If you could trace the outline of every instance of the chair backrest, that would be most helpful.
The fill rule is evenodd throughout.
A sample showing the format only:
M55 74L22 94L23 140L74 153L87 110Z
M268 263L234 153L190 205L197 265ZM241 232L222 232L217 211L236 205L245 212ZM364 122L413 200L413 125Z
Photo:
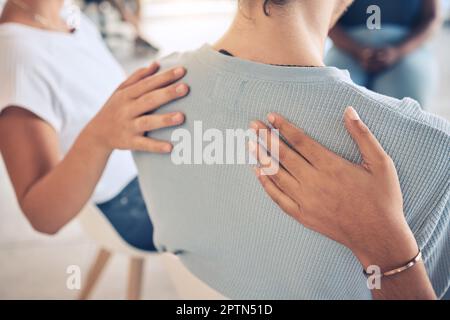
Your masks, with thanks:
M86 234L94 240L101 247L111 252L123 254L134 257L144 257L149 255L150 253L133 248L124 241L103 214L94 204L89 204L78 214L78 220ZM225 297L211 288L191 273L180 261L174 254L164 253L161 257L169 276L174 285L180 299L200 300L198 299L206 300L210 299L219 300L227 299Z

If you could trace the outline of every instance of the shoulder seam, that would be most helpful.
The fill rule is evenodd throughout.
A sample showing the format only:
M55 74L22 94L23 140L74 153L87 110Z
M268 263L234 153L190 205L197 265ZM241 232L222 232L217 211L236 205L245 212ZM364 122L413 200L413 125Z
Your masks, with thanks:
M425 126L429 128L440 132L446 135L446 136L450 136L446 131L436 127L420 119L414 118L413 116L405 114L394 108L387 103L380 101L375 99L369 95L365 94L359 89L342 80L336 80L345 85L349 89L361 96L369 100L383 108L395 113L403 118L407 119L414 122ZM404 105L405 101L396 99L399 101L399 105ZM396 98L389 97L388 98L394 99ZM441 119L445 121L445 119L438 117ZM439 116L433 115L437 117Z

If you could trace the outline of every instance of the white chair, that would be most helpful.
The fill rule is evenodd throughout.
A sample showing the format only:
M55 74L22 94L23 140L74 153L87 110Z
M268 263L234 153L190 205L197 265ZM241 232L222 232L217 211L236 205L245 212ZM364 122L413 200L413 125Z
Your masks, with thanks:
M142 275L145 258L152 254L148 252L136 249L125 242L106 218L96 206L90 204L86 206L78 216L79 222L84 230L101 248L98 253L96 258L89 271L85 282L79 296L79 299L87 299L92 292L98 279L112 254L124 254L130 258L127 294L127 299L134 300L140 299L141 293ZM196 277L184 267L176 256L165 252L161 257L178 294L180 299L194 300L201 299L225 299L223 296L212 289Z
M78 299L87 299L92 292L98 279L107 263L112 253L124 254L130 258L129 272L128 279L127 299L136 300L140 298L142 277L144 261L151 253L137 249L131 246L124 241L107 219L95 205L87 205L79 215L78 218L81 225L85 232L99 245L100 249L94 262L90 269L84 285Z

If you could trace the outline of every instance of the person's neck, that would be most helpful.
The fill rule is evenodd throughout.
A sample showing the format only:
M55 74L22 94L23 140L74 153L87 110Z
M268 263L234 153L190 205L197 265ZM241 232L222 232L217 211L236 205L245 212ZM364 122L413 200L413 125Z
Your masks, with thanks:
M322 25L313 19L307 19L301 13L300 15L293 12L283 14L274 12L268 17L261 10L251 12L251 18L246 16L242 11L238 13L233 23L227 32L213 47L217 50L226 50L237 57L248 60L267 64L282 65L315 66L324 66L323 59L324 48L329 26Z
M53 26L61 27L64 23L61 18L61 10L64 4L64 0L19 0L15 2L10 0L6 4L0 18L0 23L10 22L14 22L23 24L38 28L45 27L41 24L33 19L33 15L36 14L42 17ZM21 8L20 3L23 3L28 9Z

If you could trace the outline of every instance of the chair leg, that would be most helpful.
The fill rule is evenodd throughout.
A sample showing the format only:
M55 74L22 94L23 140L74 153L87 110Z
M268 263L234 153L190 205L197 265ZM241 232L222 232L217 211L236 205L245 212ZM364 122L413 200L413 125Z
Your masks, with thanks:
M128 283L127 300L139 300L141 296L141 288L142 284L143 272L144 258L138 257L140 258L134 257L130 259L129 274Z
M89 297L93 290L96 284L98 279L107 263L112 253L102 248L100 249L94 262L89 271L86 282L83 287L81 291L79 296L79 300L85 300Z

